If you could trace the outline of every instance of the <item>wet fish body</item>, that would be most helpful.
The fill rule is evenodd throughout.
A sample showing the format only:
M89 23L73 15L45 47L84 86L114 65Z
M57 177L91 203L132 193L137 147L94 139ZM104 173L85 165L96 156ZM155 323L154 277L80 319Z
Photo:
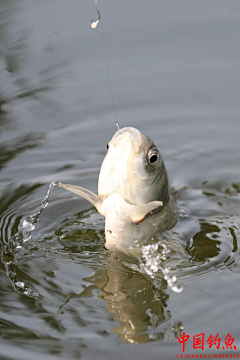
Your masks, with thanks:
M98 195L82 187L66 184L59 183L60 186L83 197L92 203L100 213L105 216L105 224L106 248L136 246L136 244L140 244L145 237L151 235L170 229L176 224L178 218L177 205L171 189L163 159L155 145L149 137L143 134L137 129L131 127L127 127L118 130L111 139L108 144L108 149L104 158L100 171L98 183Z

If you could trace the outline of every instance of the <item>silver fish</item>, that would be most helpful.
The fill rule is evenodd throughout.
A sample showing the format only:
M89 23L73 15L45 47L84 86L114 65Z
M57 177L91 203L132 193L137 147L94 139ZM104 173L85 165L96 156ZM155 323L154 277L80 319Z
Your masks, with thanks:
M106 248L118 247L123 248L134 247L141 242L144 237L171 229L176 223L178 219L178 214L176 201L171 189L162 156L150 138L133 127L125 127L117 131L109 142L107 151L101 166L98 183L98 195L82 187L66 184L59 183L59 186L84 198L94 205L100 214L105 216L105 224Z

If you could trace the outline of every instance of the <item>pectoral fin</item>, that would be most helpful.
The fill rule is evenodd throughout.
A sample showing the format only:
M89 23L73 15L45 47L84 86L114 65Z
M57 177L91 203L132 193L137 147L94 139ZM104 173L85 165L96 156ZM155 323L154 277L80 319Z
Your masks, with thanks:
M134 205L129 214L131 218L134 223L138 223L142 222L147 214L151 211L161 206L163 206L163 202L161 201L155 201L142 205Z
M63 184L59 182L58 185L58 186L63 188L80 196L86 199L87 200L96 207L96 208L101 215L104 215L104 211L102 201L99 196L87 189L82 187L69 184Z

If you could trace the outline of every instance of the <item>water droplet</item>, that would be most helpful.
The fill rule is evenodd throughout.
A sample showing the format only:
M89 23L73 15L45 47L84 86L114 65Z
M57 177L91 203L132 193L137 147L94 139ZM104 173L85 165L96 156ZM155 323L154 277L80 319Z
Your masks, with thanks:
M22 226L22 228L32 231L30 230L34 230L35 226L31 223L26 220L24 220Z
M14 284L18 287L24 289L25 287L25 283L20 281L18 281Z
M182 285L175 285L171 287L172 290L177 293L181 293L183 290L184 289Z

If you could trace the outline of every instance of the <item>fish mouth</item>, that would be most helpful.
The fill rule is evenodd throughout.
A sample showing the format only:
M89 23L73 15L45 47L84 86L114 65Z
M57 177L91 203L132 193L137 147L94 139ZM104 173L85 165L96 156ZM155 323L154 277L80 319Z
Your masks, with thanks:
M125 127L123 128L118 130L114 135L111 140L111 146L112 144L115 148L120 142L128 142L130 141L132 146L131 146L134 151L134 153L138 154L141 150L142 145L143 141L143 137L142 133L138 130L134 128L130 127Z
M120 129L115 133L110 141L108 150L101 167L98 184L98 193L102 200L103 199L116 192L120 194L125 199L131 203L133 203L133 181L136 176L135 171L135 161L144 146L144 138L140 131L131 127L126 127Z

